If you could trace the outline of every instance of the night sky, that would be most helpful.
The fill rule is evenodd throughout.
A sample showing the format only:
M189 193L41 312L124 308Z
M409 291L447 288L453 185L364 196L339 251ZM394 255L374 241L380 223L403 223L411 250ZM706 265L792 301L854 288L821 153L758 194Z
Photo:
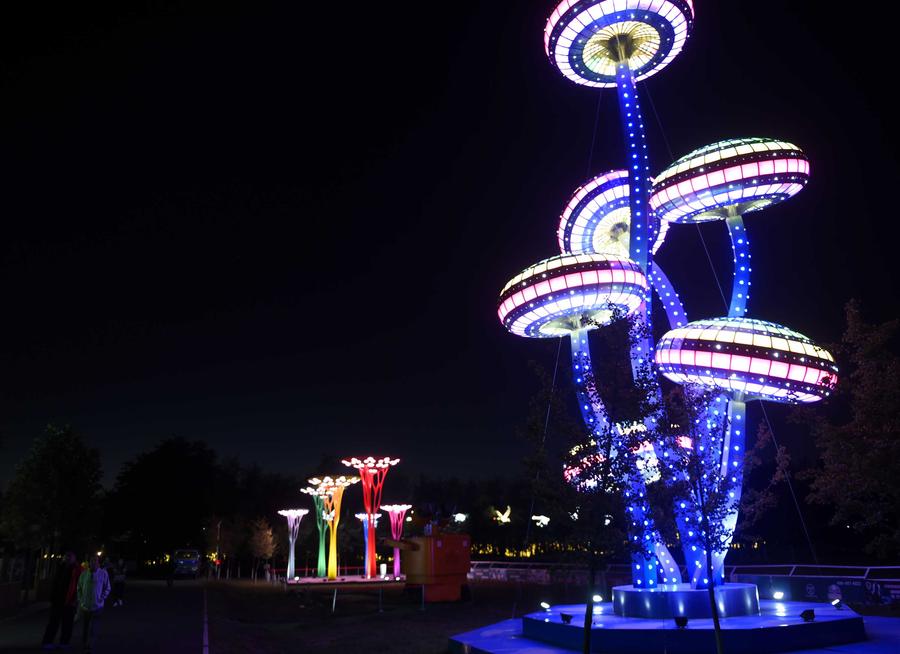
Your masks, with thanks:
M614 90L600 92L599 127L591 155L599 92L567 82L545 59L541 33L553 0L488 0L453 3L268 3L239 3L11 4L0 11L0 147L3 237L0 241L0 485L47 422L70 423L101 451L109 484L123 461L172 434L205 440L222 453L284 473L305 470L323 455L399 455L407 472L467 476L513 471L526 446L514 436L535 389L529 358L552 367L556 344L514 338L498 322L494 305L501 286L523 268L556 252L557 219L571 192L588 177L622 165ZM697 147L728 137L771 136L800 144L812 162L812 182L797 198L746 218L755 260L750 316L781 322L823 343L839 338L845 300L857 296L872 320L897 316L896 198L898 179L894 42L877 27L891 15L857 23L817 2L697 1L695 32L673 64L641 85L654 170ZM695 319L726 313L695 227L674 227L658 256ZM701 228L726 292L730 285L731 250L722 223Z

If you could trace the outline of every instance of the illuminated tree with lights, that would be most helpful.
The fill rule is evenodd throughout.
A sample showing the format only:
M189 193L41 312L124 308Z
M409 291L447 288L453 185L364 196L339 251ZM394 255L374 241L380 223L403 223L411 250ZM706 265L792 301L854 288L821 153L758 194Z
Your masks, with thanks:
M325 498L329 493L320 487L307 487L300 491L311 496L314 504L314 512L316 519L318 538L317 577L325 577L327 573L326 538L328 528L328 524L325 519Z
M381 502L382 490L387 473L391 467L398 464L400 460L387 457L378 458L370 457L361 460L355 457L341 462L346 466L356 468L359 472L362 483L364 505L366 512L369 516L366 561L368 565L364 575L368 578L373 578L377 576L375 565L376 559L374 525L374 516Z
M287 580L294 580L295 572L295 545L301 520L309 511L306 509L287 509L281 510L277 513L287 519L289 536L289 544L288 561L286 575Z
M312 478L307 481L322 492L323 502L323 517L329 529L329 551L327 571L327 578L334 581L337 577L338 567L337 532L340 520L340 513L343 494L347 487L360 481L359 477L351 476L339 476L333 477L326 476L321 478Z
M380 508L389 514L391 527L391 531L393 540L398 541L402 538L406 512L413 506L408 504L397 504L395 505L384 505ZM400 562L400 548L395 545L393 554L394 558L393 565L394 577L399 578L401 573Z

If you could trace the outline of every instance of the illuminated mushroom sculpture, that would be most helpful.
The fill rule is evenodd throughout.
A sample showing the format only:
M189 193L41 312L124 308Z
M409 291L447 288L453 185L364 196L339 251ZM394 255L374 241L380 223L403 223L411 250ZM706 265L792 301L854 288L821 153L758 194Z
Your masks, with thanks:
M407 511L412 508L412 505L406 504L396 504L392 505L384 505L380 508L389 514L391 527L391 533L393 541L398 541L402 538L405 516ZM395 578L399 578L401 573L400 562L400 551L399 547L394 547L393 558L393 572Z
M346 488L360 481L360 477L352 476L325 476L321 478L310 478L308 482L322 491L323 495L323 517L329 529L329 549L327 575L328 580L336 580L338 571L337 542L337 532L340 520L340 513L343 494Z
M626 159L631 191L629 198L630 214L632 220L629 256L643 271L648 268L651 227L648 200L651 181L644 125L635 83L660 71L681 51L691 31L693 19L693 8L691 0L634 0L627 3L617 0L562 0L550 15L544 31L545 52L553 64L567 79L585 86L617 89L620 109L620 124L626 147Z
M696 150L677 160L656 177L649 206L664 223L690 224L725 219L731 239L734 255L733 286L728 316L743 318L747 310L751 269L749 243L742 216L794 196L808 183L810 169L808 159L797 146L787 142L762 138L745 138L721 141Z
M526 269L507 283L499 297L498 317L507 330L516 335L533 338L569 337L572 350L572 361L577 397L584 421L591 432L599 432L607 428L598 396L590 386L593 378L587 331L610 323L617 315L626 316L635 313L642 305L648 289L647 278L635 262L625 257L602 254L565 254L546 259ZM672 560L670 553L652 524L643 488L634 488L635 506L631 514L634 526L645 532L647 556L635 555L640 558L649 560L655 557L666 564ZM641 563L639 568L634 568L634 584L643 587L655 586L657 575L655 567ZM680 581L676 566L669 565L661 578Z
M561 254L606 254L625 258L629 257L631 238L631 220L629 175L627 170L614 170L595 177L576 190L560 216L557 238ZM650 281L664 308L671 328L681 326L687 322L684 308L672 285L657 262L653 261L649 264ZM670 223L653 219L652 224L655 230L655 236L651 254L655 254L663 244Z
M745 414L747 401L762 400L783 403L807 403L819 401L830 394L837 381L838 370L832 355L802 334L772 322L745 318L722 317L694 322L666 333L657 344L655 360L662 374L675 383L702 387L715 391L722 390L728 401L725 438L721 446L721 471L728 471L735 489L734 506L740 501L746 433ZM714 555L713 584L722 583L725 553ZM687 563L693 586L704 586L697 580L703 563L696 559ZM724 527L732 533L738 519L736 508L725 518Z
M368 578L376 578L375 559L374 516L381 502L382 490L387 473L391 467L397 465L400 460L387 457L376 458L371 456L364 459L355 458L341 460L343 464L358 469L362 482L364 506L369 517L366 560L367 568L364 575Z
M286 518L288 525L289 544L288 561L286 573L286 579L289 581L294 579L295 573L295 545L298 534L300 521L309 511L306 509L286 509L278 511L278 514Z

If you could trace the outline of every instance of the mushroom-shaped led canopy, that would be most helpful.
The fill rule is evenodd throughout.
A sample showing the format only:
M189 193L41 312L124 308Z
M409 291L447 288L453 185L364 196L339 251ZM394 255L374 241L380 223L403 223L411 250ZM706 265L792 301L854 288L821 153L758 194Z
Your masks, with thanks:
M557 235L560 251L567 254L601 253L624 258L629 257L631 216L629 204L629 173L625 170L616 170L599 175L577 189L561 215ZM659 227L652 250L654 255L663 243L669 224L662 222Z
M812 343L808 337L775 323L747 318L716 318L693 322L665 333L657 345L655 359L663 375L675 383L694 384L749 394L751 398L786 403L815 402L829 395L837 381L837 367L831 354Z
M607 89L616 86L616 65L626 61L637 80L646 78L665 67L682 49L691 29L693 20L692 0L562 0L549 17L544 32L545 51L552 62L565 77L579 84Z
M676 223L697 223L725 218L729 214L744 214L787 199L799 192L808 182L810 169L808 159L797 146L787 142L761 138L743 138L723 141L698 149L679 159L656 177L649 204L661 220Z
M637 264L629 259L602 254L582 254L578 255L559 255L542 261L528 268L508 282L500 294L498 313L500 320L509 331L517 335L534 338L560 337L590 326L609 324L616 309L626 316L637 309L645 298L648 286L646 278Z

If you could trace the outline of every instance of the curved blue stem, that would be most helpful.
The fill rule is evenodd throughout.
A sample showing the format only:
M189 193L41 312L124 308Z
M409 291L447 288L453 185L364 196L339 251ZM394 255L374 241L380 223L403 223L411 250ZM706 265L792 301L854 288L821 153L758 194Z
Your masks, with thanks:
M747 310L747 302L749 298L750 276L751 271L749 242L742 216L736 213L730 212L726 219L732 245L734 257L734 272L732 293L728 317L744 317Z
M686 312L682 303L672 284L656 260L653 260L649 267L651 285L656 292L661 302L666 313L670 328L671 329L678 327L684 326L688 320Z
M724 582L724 563L737 521L742 490L746 437L746 404L742 395L738 395L728 403L727 429L722 449L721 472L731 500L730 509L722 524L728 533L723 552L714 552L712 557L713 563L713 583L717 585Z

